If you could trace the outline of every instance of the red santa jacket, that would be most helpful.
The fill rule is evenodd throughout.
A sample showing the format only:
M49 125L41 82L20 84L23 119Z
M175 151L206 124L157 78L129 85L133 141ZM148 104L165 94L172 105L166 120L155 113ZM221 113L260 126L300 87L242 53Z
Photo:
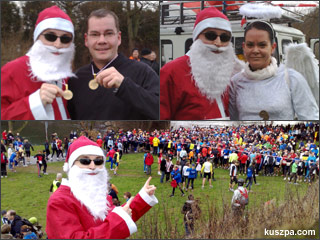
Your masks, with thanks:
M66 100L62 98L59 98L59 105L56 98L53 102L52 107L54 115L54 119L46 119L43 114L45 110L40 101L39 103L36 93L40 88L43 82L36 81L31 78L31 71L29 65L29 56L23 56L8 63L1 68L1 119L4 120L61 120L70 118L66 106Z
M185 55L170 62L163 66L160 71L160 120L198 120L222 118L222 114L216 101L211 102L203 95L202 95L192 79L189 57ZM222 100L225 116L229 116L228 107L229 95L227 90L226 93L222 95Z
M47 219L46 232L49 239L123 239L128 237L133 233L137 231L137 228L134 222L135 222L149 210L154 205L159 201L153 196L149 196L145 191L141 190L135 197L129 206L132 210L132 218L119 207L115 207L112 203L111 196L108 196L108 200L111 206L107 216L103 222L99 219L95 220L93 216L89 213L88 209L77 200L72 193L69 187L63 184L53 193L49 199L47 207Z

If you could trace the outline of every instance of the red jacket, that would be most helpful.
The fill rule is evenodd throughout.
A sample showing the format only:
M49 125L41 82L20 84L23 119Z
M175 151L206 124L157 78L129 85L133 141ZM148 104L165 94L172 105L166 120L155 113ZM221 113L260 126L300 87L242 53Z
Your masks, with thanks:
M71 192L70 187L65 185L61 185L48 200L47 211L47 218L46 231L49 239L123 239L128 237L136 231L136 225L131 221L135 222L149 210L152 206L158 202L155 197L151 197L144 192L140 191L135 197L130 205L132 212L132 220L129 215L117 208L113 205L111 196L107 197L111 207L110 208L107 216L103 222L99 219L95 220L86 207L78 200L74 196Z
M30 105L29 100L29 96L39 90L43 82L35 81L31 79L31 71L28 66L29 60L29 56L23 56L4 65L1 69L1 120L35 120L36 116L33 115ZM54 120L62 120L61 110L58 105L56 98L52 104L53 109L54 113ZM69 117L66 105L67 101L62 97L63 107L68 119ZM40 112L35 112L34 114L38 114Z
M100 147L101 147L103 142L101 138L100 138L96 140L96 142L99 146Z
M262 163L261 162L262 155L260 154L256 154L256 163L258 164Z
M4 164L2 163L7 163L8 162L5 158L5 156L2 152L1 155L1 163Z
M2 136L3 140L7 140L7 133L3 131L2 134Z
M248 156L245 154L243 154L240 158L240 160L241 164L245 164L248 159Z
M160 73L160 120L198 120L222 118L222 115L216 101L210 102L205 96L200 93L193 80L191 74L191 69L189 63L189 57L185 55L168 63L161 68ZM229 97L228 88L221 98L224 108L225 115L229 117L228 107Z
M149 153L148 153L145 160L145 164L149 166L153 164L154 160L152 155Z
M111 149L107 154L106 156L108 157L108 156L112 158L114 157L115 151L114 149Z

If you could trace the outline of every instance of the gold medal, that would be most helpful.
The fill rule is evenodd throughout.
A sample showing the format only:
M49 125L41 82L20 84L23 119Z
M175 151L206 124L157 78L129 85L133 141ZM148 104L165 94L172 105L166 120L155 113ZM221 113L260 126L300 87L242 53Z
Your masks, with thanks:
M64 99L68 100L72 99L73 95L72 91L68 90L68 84L65 84L65 88L66 88L63 93L63 95Z
M269 120L269 115L267 111L263 110L259 113L259 115L262 119L263 117L263 120Z
M94 72L93 76L94 74L94 79L90 80L89 83L89 88L92 90L96 90L99 86L98 82L96 80L96 75Z

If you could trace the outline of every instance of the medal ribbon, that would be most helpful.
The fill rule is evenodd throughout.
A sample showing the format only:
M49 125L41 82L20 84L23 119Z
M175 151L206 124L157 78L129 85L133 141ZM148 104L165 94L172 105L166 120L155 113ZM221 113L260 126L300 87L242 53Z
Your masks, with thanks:
M93 64L91 64L92 70L92 74L94 77L95 80L95 76L96 76L102 71L106 69L117 57L116 55L112 60L108 63L97 73L96 74L94 73Z

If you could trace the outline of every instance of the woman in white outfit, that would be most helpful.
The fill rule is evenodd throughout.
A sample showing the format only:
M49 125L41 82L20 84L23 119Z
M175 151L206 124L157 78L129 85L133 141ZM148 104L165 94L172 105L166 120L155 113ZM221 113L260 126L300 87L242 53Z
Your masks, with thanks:
M293 120L296 118L299 120L319 120L319 108L307 82L303 76L293 69L287 68L283 65L277 66L277 60L272 55L276 47L274 39L274 31L270 23L263 21L256 21L248 25L244 33L245 41L243 45L244 54L247 62L244 70L237 74L232 78L229 105L230 116L231 120Z

